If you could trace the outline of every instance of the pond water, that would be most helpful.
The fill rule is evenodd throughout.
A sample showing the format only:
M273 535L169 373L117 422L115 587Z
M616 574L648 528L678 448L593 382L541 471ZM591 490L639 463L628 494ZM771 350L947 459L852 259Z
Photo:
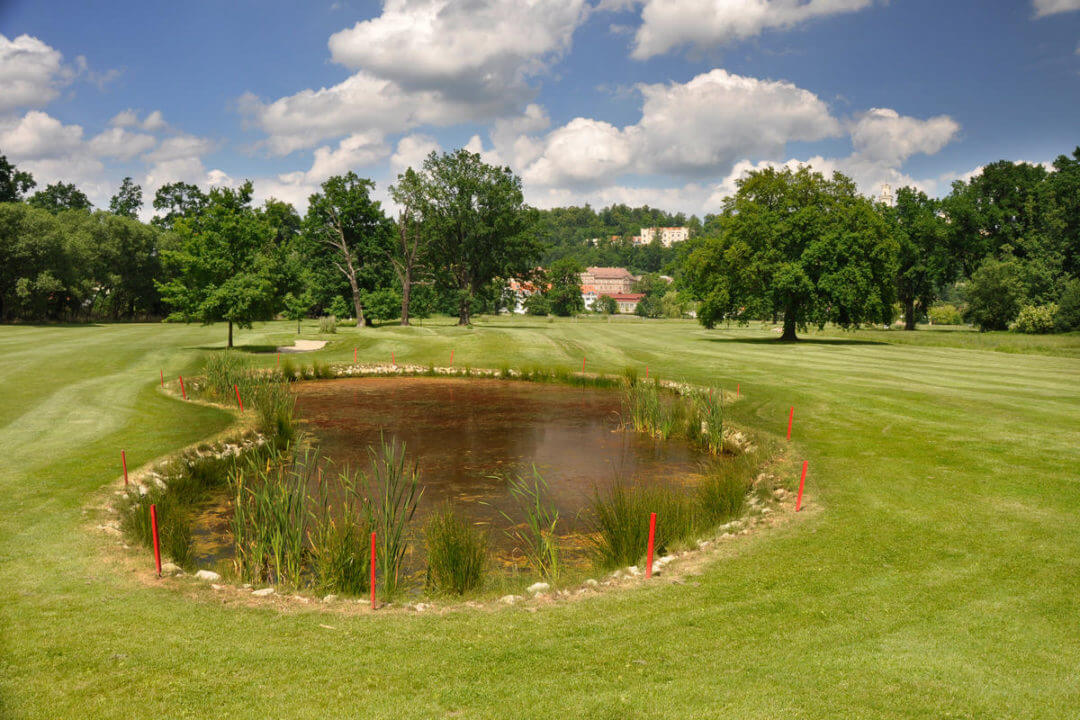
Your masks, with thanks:
M583 513L596 489L617 480L635 484L691 484L698 480L704 452L680 440L660 441L620 426L621 392L615 390L487 379L421 377L345 379L296 384L296 410L305 430L336 467L370 471L369 446L379 444L380 433L405 443L409 462L416 461L424 490L413 526L419 528L428 514L451 500L459 513L493 530L490 536L495 550L507 550L503 529L510 525L501 511L517 519L520 514L507 488L507 474L531 475L533 466L544 478L560 515L561 534L575 533L587 527ZM220 556L220 550L199 542L202 557ZM205 542L209 527L196 530ZM224 516L209 524L224 525Z

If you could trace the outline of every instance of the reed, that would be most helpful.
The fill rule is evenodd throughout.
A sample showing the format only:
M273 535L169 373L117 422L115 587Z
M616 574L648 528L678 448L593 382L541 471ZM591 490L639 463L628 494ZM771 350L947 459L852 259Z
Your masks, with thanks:
M605 490L596 492L590 507L592 537L590 550L595 563L602 568L618 567L637 564L647 551L650 513L657 513L655 548L658 553L666 552L678 543L691 541L701 524L701 515L692 499L677 489L663 486L637 487L616 481Z
M319 334L336 334L337 330L337 318L332 315L319 318Z
M511 528L505 531L507 535L515 544L515 549L523 553L530 567L544 579L552 583L557 582L560 574L560 551L556 532L559 520L559 513L551 499L547 483L534 466L531 477L511 476L506 479L509 491L524 519L523 524L500 510L504 518L511 523Z
M377 562L382 574L383 591L387 597L394 597L399 589L402 565L408 542L407 531L423 491L419 483L419 474L415 461L411 465L407 463L405 444L394 440L387 441L381 434L378 448L368 447L371 460L370 495L373 505L375 529L377 533Z
M488 542L486 534L458 516L448 502L443 509L431 516L425 526L424 532L427 554L427 565L425 584L427 591L432 593L463 595L468 592L478 590L482 587L488 560Z
M335 482L343 496L339 509L336 513L329 500L328 486L323 474L317 471L319 500L313 507L309 538L311 553L310 561L313 585L321 591L355 595L364 595L370 590L370 534L374 521L371 503L361 494L364 482L363 474L346 471L340 472Z

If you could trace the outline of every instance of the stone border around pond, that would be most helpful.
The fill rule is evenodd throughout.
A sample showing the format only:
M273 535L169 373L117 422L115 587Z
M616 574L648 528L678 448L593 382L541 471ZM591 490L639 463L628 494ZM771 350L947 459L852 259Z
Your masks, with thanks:
M368 598L341 598L332 594L321 598L295 593L279 594L274 587L224 583L217 572L201 569L190 575L172 562L163 562L160 580L144 553L128 543L119 526L116 498L125 493L122 476L101 491L107 497L101 505L84 508L84 515L96 510L100 519L89 528L114 541L114 551L144 585L165 584L174 589L187 592L193 599L213 599L225 605L269 607L285 610L316 607L337 613L364 614L372 612ZM745 536L785 523L795 517L795 494L781 487L775 489L764 504L752 492L748 500L749 514L719 527L713 535L697 539L696 547L655 558L652 572L659 583L696 586L693 578L701 576L705 566L720 556L722 550ZM644 584L644 571L634 565L586 580L577 586L552 590L546 582L533 583L526 591L527 595L507 595L493 600L467 600L406 603L385 602L378 605L381 612L392 610L402 613L445 613L466 610L494 610L516 607L531 613L545 606L574 601ZM150 482L165 487L161 471L168 463L186 455L225 457L241 455L266 443L264 437L242 421L207 439L155 459L129 473L129 479L144 495ZM321 378L295 377L294 381L373 377L412 377L433 376L531 381L529 375L520 371L405 365L372 364L328 365L334 374ZM788 466L782 446L775 456L765 459L752 484L776 481L783 470L774 469L779 465ZM682 395L702 389L689 383L659 381L660 386ZM744 431L733 431L729 437L746 453L756 449ZM618 376L575 373L571 377L618 382ZM817 510L804 493L802 514L815 515ZM198 404L236 410L228 406L196 399L188 399ZM540 381L562 384L554 373ZM739 399L722 390L724 401ZM164 392L176 398L176 393L169 387ZM328 625L319 625L329 630L337 629Z

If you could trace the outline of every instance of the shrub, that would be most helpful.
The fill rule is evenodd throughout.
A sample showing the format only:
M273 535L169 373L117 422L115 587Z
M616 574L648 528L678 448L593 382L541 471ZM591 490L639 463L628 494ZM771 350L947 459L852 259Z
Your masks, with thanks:
M1023 293L1023 288L1016 260L1000 261L989 257L974 272L966 289L969 304L964 317L983 331L990 330L1005 330L1018 314Z
M433 593L448 593L460 595L478 589L482 586L487 557L488 547L486 535L455 514L453 507L448 503L444 509L434 514L425 525L425 535L427 554L426 588Z
M527 314L534 316L547 316L550 311L550 306L546 297L539 293L535 293L526 298L523 304Z
M333 315L319 317L319 334L336 334L337 328L337 318Z
M927 314L932 325L958 325L962 324L963 320L961 312L955 305L949 304L942 304L931 307Z
M1054 318L1056 332L1068 332L1080 330L1080 279L1073 279L1064 283Z
M594 311L607 315L617 314L619 311L617 302L610 295L600 295L594 303Z
M1045 305L1026 305L1021 309L1012 330L1023 333L1032 334L1043 334L1053 332L1055 324L1055 318L1058 308L1053 304Z

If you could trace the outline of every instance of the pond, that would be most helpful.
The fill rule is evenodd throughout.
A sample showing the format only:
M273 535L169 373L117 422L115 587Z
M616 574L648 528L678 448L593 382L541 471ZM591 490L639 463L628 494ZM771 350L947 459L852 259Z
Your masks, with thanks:
M632 484L655 483L682 485L696 483L706 453L681 440L661 441L621 427L622 393L618 390L574 387L554 384L486 379L417 377L347 379L300 383L295 386L297 415L302 419L303 429L337 469L370 470L369 446L379 444L381 434L405 443L409 460L417 463L423 490L413 529L422 527L425 517L451 500L460 514L492 529L491 540L496 551L510 551L502 531L511 525L501 513L520 517L505 481L508 474L531 475L534 466L547 482L551 500L560 512L560 535L580 532L588 526L583 513L596 489L618 480ZM201 558L220 557L221 547L207 547L209 524L223 528L225 519L223 506L203 519L210 522L195 530Z

